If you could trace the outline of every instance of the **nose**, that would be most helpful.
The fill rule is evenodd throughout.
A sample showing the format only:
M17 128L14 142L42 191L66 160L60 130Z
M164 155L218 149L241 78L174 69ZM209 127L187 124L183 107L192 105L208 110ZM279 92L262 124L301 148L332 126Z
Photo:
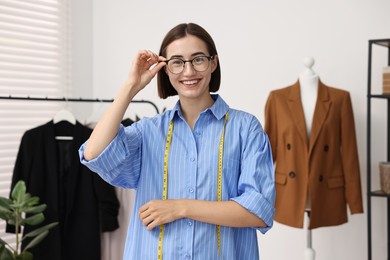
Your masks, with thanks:
M185 74L189 72L190 73L196 72L195 71L194 67L193 69L192 61L185 61L183 65L183 73L185 73ZM188 67L187 65L188 62Z

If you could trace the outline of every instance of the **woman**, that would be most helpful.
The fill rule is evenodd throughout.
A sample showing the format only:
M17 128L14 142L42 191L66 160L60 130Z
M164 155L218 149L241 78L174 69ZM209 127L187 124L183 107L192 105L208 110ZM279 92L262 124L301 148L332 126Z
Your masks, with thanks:
M124 259L240 259L259 259L256 229L264 233L273 225L275 191L272 155L268 139L259 122L253 115L230 108L219 95L209 93L218 91L220 83L220 68L215 44L210 35L199 25L190 23L179 25L170 30L163 41L158 55L148 50L140 51L133 62L128 78L112 104L95 128L90 138L80 149L81 161L112 185L137 190L133 214L129 227L124 255ZM179 100L173 109L151 118L145 118L125 128L120 123L133 97L146 86L158 72L158 92L161 98L178 95Z

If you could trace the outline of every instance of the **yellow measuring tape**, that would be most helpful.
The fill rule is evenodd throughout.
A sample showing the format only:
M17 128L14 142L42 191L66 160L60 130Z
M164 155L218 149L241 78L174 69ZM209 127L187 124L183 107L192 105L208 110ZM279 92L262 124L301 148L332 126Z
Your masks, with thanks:
M164 155L163 186L163 190L162 199L165 200L167 199L168 187L168 161L173 132L173 128L174 124L172 119L169 126L168 131L165 149ZM223 156L224 140L226 125L228 118L228 113L226 113L224 122L224 126L222 132L219 144L218 161L218 165L217 188L217 201L222 201L222 178ZM163 247L164 225L160 225L160 229L158 243L158 260L162 260L163 254ZM216 226L217 238L218 250L218 254L220 254L221 237L220 230L220 226L218 225Z
M221 136L219 145L218 160L218 167L217 186L217 201L221 201L222 199L222 176L223 158L224 138L226 125L228 118L228 113L226 113L224 123L224 128L223 128ZM220 256L221 236L220 227L218 224L216 227L217 235L218 253Z
M167 199L168 191L168 160L170 148L173 132L173 128L174 124L173 123L173 119L172 119L169 126L167 137L165 150L164 155L164 162L163 183L163 190L162 199L165 200ZM158 260L162 260L163 244L164 229L164 225L163 223L160 227L159 237L158 244Z

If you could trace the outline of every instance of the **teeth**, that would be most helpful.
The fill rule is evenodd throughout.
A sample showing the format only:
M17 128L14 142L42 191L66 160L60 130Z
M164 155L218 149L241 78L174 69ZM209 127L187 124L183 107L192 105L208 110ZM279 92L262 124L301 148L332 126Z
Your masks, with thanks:
M191 80L189 81L183 81L183 84L185 84L189 85L197 83L197 80Z

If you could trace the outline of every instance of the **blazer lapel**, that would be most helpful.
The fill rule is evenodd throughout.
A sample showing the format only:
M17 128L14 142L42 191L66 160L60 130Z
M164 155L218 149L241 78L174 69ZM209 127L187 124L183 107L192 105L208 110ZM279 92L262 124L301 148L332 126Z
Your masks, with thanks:
M46 161L45 161L47 172L46 179L46 183L52 186L47 188L51 190L52 201L59 201L58 186L59 179L58 174L58 151L56 145L55 137L55 133L53 121L48 121L45 125L44 129L45 133L43 136L43 142L45 147L44 149L45 157ZM55 214L56 219L59 213L57 205L50 205L53 206L51 210L56 213Z
M71 166L69 171L66 174L66 180L63 184L63 188L66 192L60 196L66 196L66 198L63 198L66 204L62 212L64 215L63 217L64 221L63 225L65 229L73 223L69 223L69 215L72 211L73 206L76 198L77 190L77 186L80 174L80 170L81 164L79 160L78 153L78 149L82 143L83 134L82 130L83 126L77 121L75 126L69 126L73 128L70 132L72 132L73 140L68 142L72 142L70 152L71 154L69 158L72 161L68 162ZM52 142L55 149L59 145L55 139L55 127L52 120L51 122L53 135L50 138L50 142ZM57 152L57 148L55 154L53 151L54 158L53 159L55 167L55 172L61 171L56 167L60 167L58 164L58 156L61 156L61 154ZM59 132L64 132L64 129L58 129ZM68 125L58 126L61 127L69 127ZM57 183L59 181L57 176Z
M82 130L83 126L77 121L75 126L74 127L73 135L71 163L71 170L69 173L68 180L69 180L67 188L68 189L67 196L67 205L68 213L71 213L76 198L75 196L77 193L77 186L81 172L80 173L81 164L79 160L78 153L78 149L81 145L83 143L82 138L83 138L83 134ZM67 217L69 217L68 214ZM72 223L67 223L70 224Z
M298 132L304 143L306 148L308 148L307 132L302 105L301 101L300 92L300 88L299 81L298 81L293 85L291 86L290 91L288 97L288 104L290 111L291 118L293 119L294 123L298 130Z
M319 80L318 92L318 96L314 115L313 117L312 128L311 132L309 146L310 144L309 150L309 154L310 154L321 131L322 126L327 116L329 109L331 105L331 101L329 100L329 96L327 87L320 81Z

